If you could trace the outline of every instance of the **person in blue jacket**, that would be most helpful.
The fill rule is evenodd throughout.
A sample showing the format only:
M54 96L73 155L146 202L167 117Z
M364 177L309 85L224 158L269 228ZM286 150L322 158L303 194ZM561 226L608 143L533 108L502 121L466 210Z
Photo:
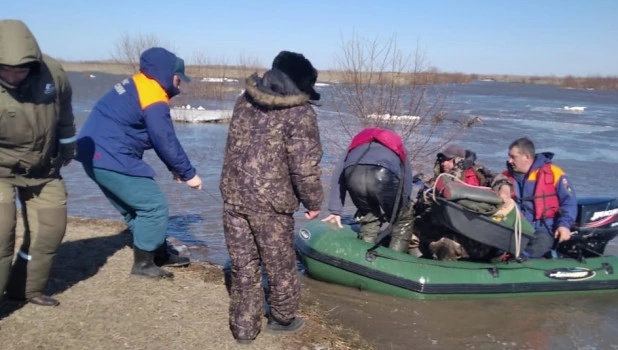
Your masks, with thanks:
M170 114L169 99L180 93L179 88L181 81L190 81L184 72L184 61L165 49L154 47L144 51L140 58L140 72L117 84L97 102L78 135L78 153L76 159L81 162L87 174L100 188L111 203L122 215L134 238L134 263L131 274L155 278L170 278L174 275L159 266L185 266L189 264L188 258L170 254L165 240L168 223L168 206L165 196L154 179L155 172L142 158L145 150L153 149L171 172L176 180L196 189L202 189L201 180L176 136Z
M571 234L571 228L576 220L577 212L577 201L575 192L565 172L559 167L552 163L553 153L548 152L542 153L536 153L534 143L526 137L513 141L509 147L507 169L503 173L514 185L516 198L515 199L521 211L528 221L532 223L536 232L535 241L528 248L531 257L539 257L550 250L555 238L559 242L569 241ZM538 234L545 232L545 236Z

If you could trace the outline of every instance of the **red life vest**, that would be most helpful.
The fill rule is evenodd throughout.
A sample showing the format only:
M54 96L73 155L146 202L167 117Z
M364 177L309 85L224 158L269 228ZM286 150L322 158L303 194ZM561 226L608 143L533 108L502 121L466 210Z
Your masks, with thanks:
M523 197L519 199L520 201L533 200L534 204L534 212L535 220L538 220L546 218L554 218L559 211L560 205L556 189L555 176L551 164L546 163L539 169L535 170L529 174L526 181L531 181L530 177L536 177L534 192L534 195L530 197ZM515 180L509 171L504 171L502 174L508 177L511 182L514 186L517 186ZM513 196L517 196L515 192Z
M376 128L366 128L354 136L348 149L348 153L352 150L366 143L374 142L378 142L392 151L405 163L406 159L406 155L404 146L402 140L398 134L390 130L374 127Z

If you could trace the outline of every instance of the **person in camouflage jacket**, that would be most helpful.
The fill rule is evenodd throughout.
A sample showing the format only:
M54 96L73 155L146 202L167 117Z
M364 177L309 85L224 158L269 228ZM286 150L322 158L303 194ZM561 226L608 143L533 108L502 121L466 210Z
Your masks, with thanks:
M232 334L239 343L249 343L260 333L264 304L260 265L265 271L268 282L268 302L270 309L267 330L274 332L291 332L299 330L305 321L296 315L300 302L300 283L297 270L294 247L294 212L298 210L300 202L307 210L305 218L314 219L319 215L323 194L319 164L322 152L316 114L310 101L319 100L320 96L313 87L317 79L317 72L308 59L297 53L282 51L273 61L272 69L259 78L256 73L246 80L246 89L237 100L230 123L221 177L220 188L224 202L223 215L224 232L231 263L231 278L229 320Z
M440 174L447 173L454 176L468 185L489 187L495 174L484 166L476 162L476 154L469 150L465 150L457 145L450 145L437 154L433 175L431 179L427 180L419 191L414 206L416 216L415 225L415 233L420 239L420 249L423 254L440 260L455 260L466 258L481 260L493 255L494 249L490 247L453 232L432 220L431 211L432 204L431 191L437 179ZM443 181L450 181L448 177Z

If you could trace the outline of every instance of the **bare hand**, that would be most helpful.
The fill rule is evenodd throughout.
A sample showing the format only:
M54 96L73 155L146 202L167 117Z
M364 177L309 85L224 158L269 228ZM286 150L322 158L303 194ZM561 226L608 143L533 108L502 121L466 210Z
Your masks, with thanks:
M571 230L565 227L558 227L555 232L554 238L558 238L560 243L561 242L568 241L571 237Z
M202 181L200 177L196 174L194 177L187 181L186 180L186 184L190 187L195 189L202 190Z
M338 227L341 228L343 227L341 223L341 217L340 215L336 215L332 214L321 221L326 222L333 224L337 224Z
M305 218L309 220L312 220L319 216L320 210L310 210L305 213Z

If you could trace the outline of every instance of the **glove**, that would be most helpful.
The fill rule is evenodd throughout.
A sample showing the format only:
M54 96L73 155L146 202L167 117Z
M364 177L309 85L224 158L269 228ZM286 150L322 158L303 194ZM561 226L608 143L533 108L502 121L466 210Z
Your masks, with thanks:
M65 144L60 144L59 147L59 152L62 159L62 166L67 166L76 156L77 147L76 146L76 142L73 142Z

